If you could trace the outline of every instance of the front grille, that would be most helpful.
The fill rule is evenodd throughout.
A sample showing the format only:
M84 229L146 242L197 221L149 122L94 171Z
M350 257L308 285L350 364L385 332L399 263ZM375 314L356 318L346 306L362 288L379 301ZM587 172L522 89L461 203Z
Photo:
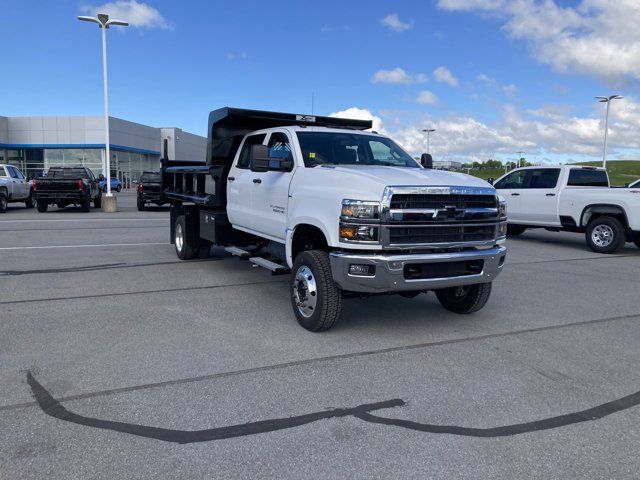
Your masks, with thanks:
M476 225L457 225L394 227L389 227L389 243L397 245L406 244L424 244L447 243L475 242L490 241L495 238L496 230L495 224L480 224Z
M463 194L457 195L453 194L449 195L435 194L394 194L391 199L390 204L390 209L443 209L448 206L453 206L459 209L476 208L497 208L497 201L495 196L489 195Z

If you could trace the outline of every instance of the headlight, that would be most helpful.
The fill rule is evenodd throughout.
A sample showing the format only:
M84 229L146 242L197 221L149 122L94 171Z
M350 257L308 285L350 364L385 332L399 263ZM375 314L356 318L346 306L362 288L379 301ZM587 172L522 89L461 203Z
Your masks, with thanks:
M501 199L500 200L499 205L499 209L500 217L502 218L506 218L507 216L507 205L505 200Z
M354 242L378 242L378 236L379 228L377 227L365 225L349 224L340 223L339 228L339 235L341 240Z
M363 201L346 199L342 201L341 219L345 220L352 219L379 219L380 204L376 202Z

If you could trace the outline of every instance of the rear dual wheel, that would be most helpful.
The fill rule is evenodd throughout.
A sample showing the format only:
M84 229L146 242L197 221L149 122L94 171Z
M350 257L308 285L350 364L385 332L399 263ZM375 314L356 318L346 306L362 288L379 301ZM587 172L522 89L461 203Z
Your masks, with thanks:
M209 257L212 244L206 240L190 238L186 225L185 217L181 214L176 220L174 231L174 245L177 256L182 260L190 260L196 258L204 259Z

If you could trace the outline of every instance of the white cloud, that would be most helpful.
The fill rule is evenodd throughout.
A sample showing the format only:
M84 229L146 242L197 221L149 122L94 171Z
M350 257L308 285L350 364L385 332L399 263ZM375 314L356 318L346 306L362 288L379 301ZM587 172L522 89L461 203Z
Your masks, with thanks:
M459 83L458 79L452 74L450 70L445 67L441 66L434 70L433 74L435 80L442 83L446 83L453 87L458 87Z
M496 80L493 78L485 74L480 74L475 78L482 83L483 83L488 86L493 86L496 84Z
M612 85L617 85L629 79L640 79L640 28L640 2L636 0L582 0L573 7L563 7L554 0L537 1L533 0L439 0L438 5L441 9L452 11L470 11L482 14L490 14L502 20L504 29L512 38L526 41L529 45L533 56L539 61L563 73L594 75Z
M513 84L509 84L504 86L503 87L503 91L507 97L512 98L514 97L517 91L517 87Z
M370 110L351 108L331 115L355 118L375 119L374 130L385 131L384 124L394 126L385 132L396 140L412 155L420 155L426 143L426 134L421 131L427 123L437 131L430 136L435 158L468 161L484 161L490 158L514 158L517 151L524 150L528 159L537 160L549 155L567 161L601 158L604 124L604 113L597 103L596 108L590 116L572 116L566 106L546 105L536 110L518 111L512 106L505 106L497 120L491 123L469 116L452 116L441 118L426 116L407 120L408 116L390 112L381 118L373 114ZM612 106L609 122L609 144L610 158L620 158L627 155L629 151L640 151L640 102L627 98Z
M416 99L417 102L424 105L432 105L436 103L437 99L436 95L432 93L433 92L426 90L422 90L418 95Z
M361 120L371 120L373 124L372 130L373 130L379 133L384 133L385 131L383 127L381 118L372 114L370 110L352 107L341 111L331 113L330 116L333 117L347 118Z
M401 21L397 13L391 13L386 16L379 21L384 26L396 32L401 32L413 28L413 22L409 23Z
M172 29L172 27L164 18L157 9L145 3L140 3L135 0L115 0L117 1L107 3L97 6L86 6L82 7L82 11L87 14L95 16L98 13L107 13L112 17L119 20L127 21L131 26L138 27L153 28Z
M398 67L392 70L380 70L374 74L371 80L372 83L378 83L401 84L407 85L415 83L425 83L428 79L427 75L421 73L413 75L407 73L404 69Z

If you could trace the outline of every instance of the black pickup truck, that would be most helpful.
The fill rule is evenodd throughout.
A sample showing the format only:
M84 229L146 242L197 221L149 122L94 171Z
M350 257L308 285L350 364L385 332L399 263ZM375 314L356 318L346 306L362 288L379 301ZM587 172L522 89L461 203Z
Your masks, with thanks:
M101 208L101 191L99 185L100 179L96 177L90 169L82 166L75 167L51 167L44 177L38 177L33 180L33 192L35 196L38 212L46 212L50 204L55 204L59 209L72 204L81 206L83 212L89 212L92 201L96 208Z
M160 171L144 171L139 180L137 190L137 207L139 211L143 211L145 209L146 205L152 203L159 206L168 203L168 199L166 199L162 191L162 177Z

